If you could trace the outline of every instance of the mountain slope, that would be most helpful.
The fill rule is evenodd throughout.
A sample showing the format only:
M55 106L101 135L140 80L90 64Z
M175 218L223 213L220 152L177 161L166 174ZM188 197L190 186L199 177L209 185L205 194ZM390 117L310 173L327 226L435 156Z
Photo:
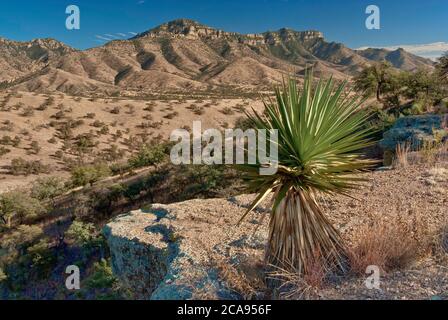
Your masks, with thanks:
M57 60L58 58L74 52L76 50L56 40L50 39L38 39L28 42L23 42L11 41L6 39L0 38L0 67L2 71L0 74L0 82L16 80L28 74L42 69L52 61Z
M390 61L398 68L406 70L414 70L423 66L430 66L431 62L408 53L402 50L392 51L369 49L362 51L357 51L347 48L343 44L326 42L322 33L315 31L300 32L289 29L246 35L214 29L191 20L181 19L164 24L127 40L116 40L99 47L83 51L76 51L54 40L35 40L29 43L0 42L0 64L6 71L0 81L13 81L10 85L21 90L38 91L58 91L81 94L93 91L99 92L128 91L143 92L169 90L201 90L230 85L251 88L266 86L278 81L286 74L302 75L306 69L313 65L317 75L342 79L353 75L360 71L364 66L384 59Z
M431 60L413 55L400 48L394 51L390 51L383 49L379 49L370 48L363 50L357 50L356 52L363 57L370 60L376 61L385 60L391 63L396 68L408 71L413 71L417 69L432 66Z

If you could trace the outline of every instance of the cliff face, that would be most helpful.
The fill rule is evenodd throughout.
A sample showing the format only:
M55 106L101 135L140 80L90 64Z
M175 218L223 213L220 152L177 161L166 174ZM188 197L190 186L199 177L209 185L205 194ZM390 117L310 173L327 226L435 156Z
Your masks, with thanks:
M234 40L244 44L257 45L271 45L286 41L294 40L305 41L315 39L324 39L323 33L316 31L303 31L301 32L288 29L282 29L276 32L268 32L257 34L242 34L234 32L228 32L221 30L215 29L188 19L180 19L169 22L149 31L136 36L134 39L145 37L154 38L165 37L174 38L197 39L207 39L212 40L219 39Z
M235 224L237 220L244 212L244 206L251 204L252 196L243 196L231 200L221 199L193 200L182 203L167 205L153 205L149 208L135 211L117 218L104 228L104 233L111 251L113 272L119 277L123 286L130 290L137 299L168 300L179 300L199 298L206 294L209 299L242 299L241 294L237 294L223 279L223 267L230 266L232 259L243 259L247 254L247 249L261 254L264 248L266 230L264 225L253 237L246 236L253 233L254 222L246 221L239 226ZM247 296L261 294L257 292L247 292Z

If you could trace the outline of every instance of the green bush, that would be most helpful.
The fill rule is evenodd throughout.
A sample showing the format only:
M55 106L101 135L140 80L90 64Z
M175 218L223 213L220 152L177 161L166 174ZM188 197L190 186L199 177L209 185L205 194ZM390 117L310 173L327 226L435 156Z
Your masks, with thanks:
M38 268L42 271L49 271L51 267L54 263L56 259L53 250L51 250L51 245L48 239L41 239L39 242L27 248L27 252L29 261L31 262L31 267Z
M0 146L0 156L6 155L7 154L11 152L11 150L2 146Z
M74 221L69 228L65 233L65 238L70 241L81 247L89 246L94 244L97 238L96 229L94 225L90 223L85 223L78 221Z
M100 262L96 262L93 267L93 272L91 276L85 280L86 286L90 289L108 289L112 288L117 283L117 279L113 274L111 267L106 260L102 259Z
M8 277L7 276L4 272L2 268L0 268L0 283L1 283L7 280Z
M73 186L75 187L79 186L83 186L94 183L102 179L111 175L111 171L109 167L105 164L93 164L95 165L90 165L77 167L71 171L71 181Z
M36 243L43 235L43 229L37 226L20 225L14 230L10 232L3 235L1 239L0 250L2 253L0 256L0 265L4 268L8 265L18 261L17 260L22 254L26 248Z
M67 189L64 182L61 178L57 177L49 177L45 178L40 178L33 182L31 190L31 197L41 200L52 200L56 197L64 193Z
M236 129L240 129L243 131L245 131L249 129L254 129L254 124L246 117L239 117L236 121L234 127Z
M0 195L0 218L4 224L10 227L13 219L18 219L20 223L27 219L33 219L45 213L46 210L40 202L40 201L29 196L26 193L17 191L5 193Z
M43 173L49 173L50 167L47 165L42 164L40 161L27 161L21 158L16 158L11 161L10 171L11 170L12 175L30 175L35 174L35 175Z
M163 162L166 157L166 147L162 145L151 146L145 145L140 150L138 153L129 159L129 165L133 168L139 168L149 166L157 165Z

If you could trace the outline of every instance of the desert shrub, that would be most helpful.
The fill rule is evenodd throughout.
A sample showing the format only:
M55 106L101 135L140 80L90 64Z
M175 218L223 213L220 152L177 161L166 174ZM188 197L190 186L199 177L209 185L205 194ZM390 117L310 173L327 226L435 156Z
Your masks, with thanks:
M408 166L409 162L409 153L412 147L408 144L398 144L396 147L395 155L393 163L394 168L405 168Z
M99 262L95 262L93 266L93 273L86 279L84 283L86 288L97 291L96 298L100 300L113 300L124 299L124 295L117 279L114 275L111 268L110 261L103 259Z
M66 141L71 139L73 136L73 131L69 123L62 123L57 129L57 137L62 140Z
M126 104L124 107L128 109L126 113L131 115L135 114L135 106L134 106L130 104Z
M11 152L11 150L2 146L0 148L0 157L7 154Z
M10 273L9 267L15 263L24 255L26 248L38 242L42 238L43 234L42 228L35 226L24 225L21 225L7 233L2 234L0 245L0 250L2 253L0 256L0 267L2 267L6 274Z
M173 188L177 188L181 194L180 196L180 200L203 196L209 196L214 194L215 190L223 184L225 180L224 178L225 174L222 166L194 165L180 165L182 166L177 166L176 171L173 175L173 179L172 184Z
M56 260L55 252L51 249L51 244L48 239L41 239L39 242L27 248L27 255L28 255L27 259L30 263L32 268L36 268L39 269L39 274L43 277L45 273L50 272L51 268Z
M157 145L153 146L145 145L140 149L138 153L133 156L129 159L129 165L133 168L139 168L149 166L157 165L163 162L166 157L166 147L162 145Z
M125 155L126 151L122 149L119 149L117 145L111 145L109 148L104 150L101 154L102 159L106 161L116 161L122 159Z
M143 190L144 192L145 188L145 184L144 181L140 180L127 186L125 188L123 192L123 196L132 201L133 200L139 197Z
M105 123L99 120L95 120L91 125L92 126L98 128L104 127L105 125Z
M214 254L211 262L217 270L219 279L224 282L226 286L245 300L249 300L256 299L258 294L261 292L266 291L265 275L263 265L260 261L258 261L251 257L243 257L239 259L238 266L236 266L222 257Z
M34 111L33 107L29 106L25 108L21 114L21 116L26 117L30 117L34 115Z
M142 110L149 112L153 112L154 110L154 105L148 105Z
M9 120L5 120L2 124L4 126L0 127L0 131L8 131L8 132L12 131L14 127L13 123Z
M120 114L120 108L117 106L112 109L110 111L111 114Z
M96 114L94 113L87 113L85 117L88 119L94 119L96 116Z
M70 119L67 121L69 125L72 129L80 127L80 126L84 125L85 121L81 119L75 120Z
M116 163L112 163L110 166L111 172L112 170L113 175L122 175L132 169L131 165L127 162L118 162Z
M105 135L109 133L110 131L109 127L107 126L109 125L104 125L98 132L98 134L103 135Z
M85 247L94 246L98 243L98 237L95 226L90 223L85 223L78 221L74 221L69 228L65 233L65 239L66 239L81 247Z
M0 268L0 284L8 279L7 275L5 274L2 268Z
M57 150L54 155L54 157L56 157L58 159L62 159L64 154L63 155L63 151L59 150Z
M246 117L239 117L235 122L234 128L236 129L240 129L243 131L245 131L249 129L254 129L254 124Z
M73 186L76 187L80 186L84 186L88 184L92 184L106 177L110 176L111 172L110 168L105 164L102 163L98 164L84 166L80 166L73 169L71 173L71 181Z
M50 117L57 120L60 120L64 118L65 116L65 112L61 110L62 111L59 111Z
M279 283L278 294L280 298L289 300L312 299L317 297L319 292L325 285L328 281L328 278L332 270L328 263L319 253L315 253L308 263L307 272L301 274L293 269L291 266L280 267L272 265L273 271L268 273L268 277L274 281L278 281Z
M51 168L47 165L42 164L39 160L33 161L27 161L21 158L16 158L11 161L10 170L13 175L35 175L43 173L49 173L50 169Z
M109 288L113 286L117 281L113 274L112 270L110 266L107 261L103 259L103 260L94 264L94 272L91 277L86 280L86 285L90 288L95 288L99 289L104 288Z
M73 200L73 215L78 219L88 219L94 210L91 197L86 194L82 193L75 195L75 196Z
M121 199L125 190L125 187L121 184L113 184L112 186L108 187L108 197L111 203L115 202Z
M176 111L174 112L172 112L165 115L164 118L169 119L173 119L179 115L180 114Z
M38 142L36 141L32 141L30 145L30 151L33 153L37 155L41 151L41 147L40 147Z
M446 254L448 254L448 223L447 223L441 227L439 234L439 245L438 249L440 249Z
M13 220L17 220L20 224L24 222L23 221L36 218L40 216L46 212L46 210L39 200L31 197L25 193L20 191L12 191L0 195L0 218L5 225L9 227L12 225Z
M205 113L205 111L204 107L196 105L197 104L193 104L189 106L186 108L190 110L195 114L198 115L201 115Z
M238 105L234 106L234 108L237 112L242 113L244 113L246 110L245 106L242 104L236 104Z
M219 111L225 115L233 115L234 113L234 112L230 107L226 107L221 110Z
M57 142L57 141L55 137L51 137L53 138L50 138L47 142L51 144L56 144Z
M22 139L18 136L15 136L14 138L10 138L12 137L4 135L0 140L0 145L3 145L16 147L20 144L21 140Z
M19 136L15 136L13 140L12 141L12 146L14 147L18 147L21 142L21 138Z
M417 259L420 253L428 249L428 228L425 222L415 215L412 220L404 220L399 215L389 220L379 218L370 225L364 226L358 230L354 236L353 246L349 253L350 264L353 272L357 274L365 274L366 268L371 265L377 266L382 270L386 272L407 267Z
M44 178L40 178L33 182L31 189L31 196L39 200L52 200L56 197L62 194L67 190L66 186L64 182L61 178L57 177L48 177Z
M48 97L37 109L37 110L42 111L46 110L49 106L53 105L55 101L54 97Z

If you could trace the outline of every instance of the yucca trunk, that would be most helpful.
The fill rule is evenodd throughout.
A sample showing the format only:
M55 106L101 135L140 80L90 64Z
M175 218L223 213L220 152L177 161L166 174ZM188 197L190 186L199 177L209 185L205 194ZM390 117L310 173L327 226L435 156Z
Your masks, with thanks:
M317 257L324 268L330 268L335 266L340 269L344 269L345 250L342 245L342 240L339 233L324 215L311 191L296 190L290 191L280 203L272 214L270 221L268 247L266 253L266 259L269 264L278 267L292 269L296 272L303 274L310 272Z

